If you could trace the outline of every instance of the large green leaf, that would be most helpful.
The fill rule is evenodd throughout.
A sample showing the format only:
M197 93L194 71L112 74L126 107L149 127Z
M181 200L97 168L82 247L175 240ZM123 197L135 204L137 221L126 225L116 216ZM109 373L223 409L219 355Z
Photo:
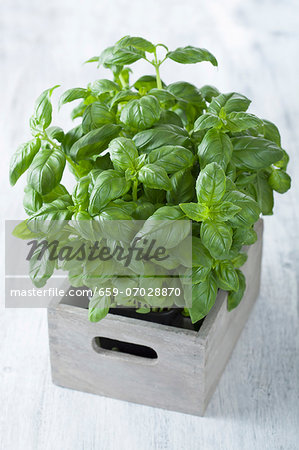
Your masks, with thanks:
M233 112L229 114L228 114L224 121L226 129L232 132L240 132L247 129L261 127L264 123L257 117L255 115L243 112Z
M210 221L204 221L201 226L200 233L202 241L205 246L209 251L214 258L222 258L227 255L231 247L232 243L232 237L233 233L231 227L224 223L217 223Z
M158 166L162 167L169 173L173 173L179 171L177 170L186 169L192 166L194 161L194 157L193 153L189 150L181 146L168 145L161 147L150 152L148 156L148 161Z
M228 201L241 208L241 210L234 215L230 220L230 223L235 227L248 227L253 224L258 220L260 214L260 210L259 206L255 200L250 196L238 191L229 191L223 196L223 201Z
M52 105L50 100L53 90L60 86L57 85L53 87L42 92L42 94L38 98L35 103L34 113L30 120L30 124L31 128L35 130L37 129L41 129L45 130L50 124L52 120Z
M13 155L10 162L9 177L11 185L15 185L20 176L27 170L36 154L40 150L41 142L39 138L36 138L19 146L17 150Z
M181 203L188 202L192 201L195 196L195 181L193 176L188 168L187 170L181 170L173 174L170 178L172 189L166 193L167 202L170 203L176 204Z
M219 202L222 198L225 192L226 184L226 179L225 174L223 170L217 163L214 162L207 165L200 173L197 179L196 184L196 190L198 201L201 203L206 203L209 205Z
M38 152L34 158L29 168L27 182L28 180L28 185L35 189L39 194L43 195L47 194L52 191L55 187L61 180L66 161L64 153L58 149L44 148Z
M291 179L289 175L285 172L282 170L273 169L269 177L268 182L271 188L280 193L284 193L288 191L290 189L291 185Z
M138 177L139 181L143 183L147 187L153 189L158 189L171 190L171 183L166 171L163 167L153 164L146 164L140 169L138 173Z
M213 98L208 108L208 112L214 114L219 114L222 108L226 114L233 112L242 112L247 110L251 102L248 98L241 94L236 93L234 92L225 94L221 94Z
M134 136L133 140L136 146L141 152L148 153L153 150L160 147L167 145L177 145L184 146L190 142L190 139L187 131L182 128L178 127L174 125L165 125L163 126L159 126L153 129L146 130L138 133Z
M257 197L257 202L263 215L269 215L273 214L273 209L274 203L273 192L268 182L269 175L264 171L259 171L257 174L255 185Z
M192 323L195 323L200 320L207 315L210 310L214 304L217 296L217 285L215 280L213 276L208 276L206 280L192 286L192 307L188 308Z
M198 153L200 165L202 169L208 164L214 162L218 163L225 171L233 152L233 147L230 138L223 132L219 130L214 129L210 129L205 135L202 141L198 147Z
M42 199L41 195L34 189L30 186L26 186L24 190L25 195L24 196L23 201L23 205L25 210L28 215L31 215L38 211L41 207L43 202Z
M270 165L280 160L283 156L283 150L273 142L259 137L243 136L232 138L233 149L234 148L232 160L238 168L256 170L266 168Z
M60 107L64 104L71 102L78 99L85 99L89 94L87 89L83 88L73 88L64 92L61 96L59 100L59 107Z
M82 128L84 133L88 133L92 130L99 128L105 124L110 124L115 121L115 117L113 113L109 109L106 105L100 102L95 102L89 105L88 105L84 112L82 122Z
M120 39L117 43L118 46L125 47L134 47L137 49L148 52L153 53L155 50L155 45L153 44L149 41L141 37L134 37L127 35Z
M235 292L233 291L228 294L227 304L227 308L229 312L230 311L238 306L238 305L242 299L246 288L246 280L244 274L238 269L237 268L237 272L239 280L239 289Z
M238 291L239 287L239 279L237 271L234 267L232 263L228 261L220 261L217 265L215 269L216 280L219 288L225 290L234 291Z
M122 196L130 190L131 183L127 182L124 176L120 173L112 169L101 172L98 176L95 181L93 189L90 195L89 213L93 216L99 213L109 202Z
M173 51L167 53L167 57L171 59L176 62L183 64L191 64L200 62L207 61L211 63L215 66L219 65L218 64L216 59L207 49L190 46L180 47Z
M218 116L213 114L208 113L202 115L198 117L194 124L194 132L195 132L211 128L216 128L222 125L222 121L221 120Z
M105 150L110 141L118 135L120 130L121 130L121 126L112 124L105 124L99 128L91 131L86 134L76 141L72 146L70 150L70 154L74 160L80 161L81 160L86 159L94 155L100 154L104 150Z
M120 137L111 141L109 145L109 151L111 160L115 169L122 172L129 168L133 169L135 166L135 161L138 157L138 152L134 143L131 139Z
M109 47L102 52L99 58L99 65L104 65L105 67L129 65L137 61L145 56L144 52L132 46L124 47L117 46Z
M126 126L138 130L144 130L151 127L154 123L158 121L160 116L161 110L158 100L154 96L145 96L140 99L131 100L125 105L121 112L120 119Z

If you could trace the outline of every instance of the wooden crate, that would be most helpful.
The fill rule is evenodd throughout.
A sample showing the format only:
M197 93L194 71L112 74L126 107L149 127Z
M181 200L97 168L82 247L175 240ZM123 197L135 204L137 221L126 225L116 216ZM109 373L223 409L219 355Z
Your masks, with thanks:
M261 265L263 223L261 219L256 225L259 240L248 249L248 260L242 269L246 277L247 287L243 300L235 310L228 312L226 305L226 292L219 291L215 305L207 316L198 332L110 314L98 323L90 323L80 297L72 298L72 304L66 304L65 299L49 308L48 315L50 352L53 382L60 386L128 401L198 415L203 414L245 324L259 292ZM154 349L158 357L151 359L96 347L94 338L99 336L142 345Z

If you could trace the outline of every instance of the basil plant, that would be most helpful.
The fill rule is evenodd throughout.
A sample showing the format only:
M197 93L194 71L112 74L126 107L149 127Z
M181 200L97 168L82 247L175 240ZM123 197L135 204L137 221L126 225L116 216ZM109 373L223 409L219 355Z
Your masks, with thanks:
M167 85L160 78L160 65L168 59L183 64L192 64L205 61L217 67L217 60L208 50L191 46L181 47L171 52L164 44L154 44L143 38L126 36L88 61L111 71L111 77L98 79L83 87L70 88L60 96L59 107L78 100L70 116L79 123L68 131L52 124L51 94L58 86L45 90L36 101L34 112L30 120L32 139L20 146L12 157L10 167L10 181L13 186L27 170L27 184L24 197L24 207L29 218L16 228L15 236L27 237L26 225L36 218L51 220L89 220L101 217L124 220L140 219L146 221L155 218L173 220L188 219L192 221L192 305L183 311L195 323L204 317L214 304L218 289L228 290L227 305L229 311L238 306L243 296L247 283L241 269L247 257L242 248L253 244L257 238L254 227L261 214L270 215L273 210L273 191L284 193L290 188L291 180L286 171L289 158L282 146L279 131L274 124L247 112L251 102L246 96L235 92L221 93L215 86L207 85L199 87L184 81L177 81ZM89 312L90 321L98 321L109 312L109 295L105 294L92 297ZM153 74L143 76L132 83L130 66L139 60L146 60L154 69ZM89 266L75 270L67 267L71 284L75 286L88 285ZM66 165L75 177L76 183L74 190L70 193L61 182ZM46 274L34 269L33 282L38 286L44 285L55 269L55 263ZM151 310L140 298L131 300L131 305L144 314ZM159 60L157 49L166 56Z

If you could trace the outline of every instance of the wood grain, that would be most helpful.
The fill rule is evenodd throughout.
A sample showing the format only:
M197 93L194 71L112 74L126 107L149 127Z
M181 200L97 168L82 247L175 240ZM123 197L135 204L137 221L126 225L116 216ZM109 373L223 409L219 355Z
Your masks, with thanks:
M0 4L0 69L1 109L0 115L1 171L1 220L23 218L21 201L25 180L20 180L13 190L7 183L7 167L10 156L17 145L30 137L28 123L34 100L44 88L60 83L66 89L75 86L84 86L89 80L108 76L105 70L98 72L93 65L81 66L82 62L125 34L142 35L157 42L165 42L171 49L190 44L206 47L216 55L219 61L219 69L211 68L207 63L185 67L171 62L160 71L166 83L183 79L196 84L213 84L225 92L236 90L252 99L251 112L274 121L281 130L283 145L291 155L290 172L294 180L291 191L283 196L275 195L275 216L265 218L264 252L260 296L203 418L141 406L56 387L51 383L47 335L46 314L45 310L0 310L0 448L4 450L111 450L194 449L207 450L274 449L293 450L298 448L298 384L299 374L298 351L298 312L299 246L298 232L299 164L299 106L298 61L299 45L298 23L299 7L297 0L228 1L180 0L151 1L150 5L140 1L109 0L53 0L47 3L36 0L3 0ZM70 126L67 106L55 120L58 125ZM136 77L148 71L143 64L135 63ZM65 182L72 185L68 177Z

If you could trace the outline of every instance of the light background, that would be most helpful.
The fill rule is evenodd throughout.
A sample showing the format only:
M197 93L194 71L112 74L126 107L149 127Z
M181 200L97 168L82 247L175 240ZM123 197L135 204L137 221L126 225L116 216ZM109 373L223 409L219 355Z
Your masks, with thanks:
M261 294L217 389L204 419L127 403L63 389L51 384L48 351L46 314L45 310L4 310L2 305L0 316L0 450L83 450L212 449L296 449L298 445L299 404L298 399L298 283L299 254L298 250L299 90L299 34L298 29L299 5L296 0L187 0L183 1L63 0L1 0L0 5L0 71L1 219L18 219L22 217L22 194L25 183L24 176L13 189L9 187L7 179L9 159L16 146L29 138L28 120L31 114L34 101L41 91L58 83L63 87L53 96L55 100L62 91L108 75L108 71L81 63L126 34L141 35L153 41L166 43L170 49L189 44L208 48L218 58L219 70L205 63L187 66L168 61L161 67L162 77L166 83L184 79L198 85L214 84L222 91L239 91L252 99L251 112L275 122L281 130L283 145L291 155L290 172L293 177L293 189L283 196L276 195L275 216L266 218ZM67 105L55 119L57 125L70 126L68 116L70 109ZM133 66L136 78L147 71L146 64L137 62Z

